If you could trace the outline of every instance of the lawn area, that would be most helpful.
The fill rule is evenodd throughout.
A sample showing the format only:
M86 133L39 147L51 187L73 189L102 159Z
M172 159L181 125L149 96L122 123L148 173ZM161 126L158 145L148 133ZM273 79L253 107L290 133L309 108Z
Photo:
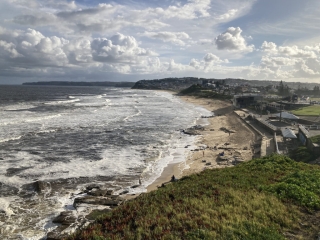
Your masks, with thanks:
M92 224L69 237L68 240L129 239L188 239L192 240L199 239L236 240L241 239L252 240L309 239L315 239L320 230L319 222L320 214L320 166L296 162L287 157L279 155L272 155L260 159L256 159L243 163L231 168L208 170L187 177L129 201L118 207L111 212L100 217Z
M299 115L302 116L319 116L320 114L320 105L313 105L311 106L305 107L295 110L292 111L292 113L299 116Z

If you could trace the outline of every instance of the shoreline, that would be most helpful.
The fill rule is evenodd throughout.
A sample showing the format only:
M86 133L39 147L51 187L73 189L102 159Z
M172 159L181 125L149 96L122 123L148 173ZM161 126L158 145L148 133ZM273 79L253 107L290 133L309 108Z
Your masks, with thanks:
M231 159L236 158L241 160L238 161L247 161L252 159L253 153L251 146L256 141L256 133L242 122L234 113L232 104L226 101L213 99L198 98L191 96L178 96L180 99L197 107L202 107L213 112L215 116L211 118L207 118L209 124L204 126L204 130L199 132L200 134L195 143L196 150L189 152L184 162L168 164L164 169L160 176L154 182L147 186L147 192L155 190L164 183L170 182L172 175L179 179L184 176L200 172L206 169L221 168L233 166L229 160L225 161L219 161L221 158L218 153L224 152L224 157L227 159ZM206 146L204 150L199 150L204 146ZM196 125L202 119L198 119ZM224 132L221 128L227 129Z

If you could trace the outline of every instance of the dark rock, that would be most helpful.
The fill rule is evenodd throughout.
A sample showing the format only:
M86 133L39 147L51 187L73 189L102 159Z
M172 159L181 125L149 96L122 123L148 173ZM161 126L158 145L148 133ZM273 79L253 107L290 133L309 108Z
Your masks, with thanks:
M211 162L208 162L204 165L211 165Z
M140 186L141 185L135 185L131 186L131 188L136 188Z
M115 198L99 197L89 196L85 196L83 197L75 198L74 201L73 206L74 208L78 208L81 204L86 204L99 205L112 206L116 206L120 205L123 201L123 199L118 198L120 197Z
M65 236L66 238L66 236L60 233L60 232L64 230L65 229L60 229L60 227L59 227L53 231L48 233L46 237L46 240L62 240Z
M94 190L96 191L91 191L87 193L88 195L97 196L106 196L107 194L107 190Z
M36 151L31 151L30 154L37 155L39 155L41 153Z
M106 195L113 195L114 191L115 190L107 190Z
M126 194L130 192L127 190L125 190L121 192L120 195Z
M98 189L100 189L100 186L96 184L90 184L92 185L88 185L86 188L86 190L90 190L89 191L95 188Z
M35 191L39 193L42 193L51 188L51 186L50 182L46 182L42 181L38 180L40 181L37 181L33 183Z
M58 216L52 220L53 223L57 223L67 226L69 226L75 222L76 220L75 216L74 216L72 211L63 211L65 212L61 212L59 216Z

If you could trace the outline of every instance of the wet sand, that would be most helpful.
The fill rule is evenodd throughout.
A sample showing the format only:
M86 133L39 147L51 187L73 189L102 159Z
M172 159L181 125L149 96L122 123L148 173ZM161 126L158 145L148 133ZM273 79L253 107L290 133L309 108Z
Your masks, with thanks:
M169 182L173 174L177 178L202 171L205 169L220 168L233 166L229 161L219 161L219 153L224 152L224 158L232 158L236 157L244 161L252 160L253 150L251 147L258 137L256 133L245 124L233 111L233 107L231 102L219 100L211 99L198 98L186 96L180 96L181 99L196 106L201 106L214 113L215 117L208 118L209 125L204 126L204 130L199 131L200 135L196 144L198 146L198 151L190 151L185 163L169 164L164 170L161 176L147 188L147 192L157 189L162 183ZM204 150L201 149L205 146Z

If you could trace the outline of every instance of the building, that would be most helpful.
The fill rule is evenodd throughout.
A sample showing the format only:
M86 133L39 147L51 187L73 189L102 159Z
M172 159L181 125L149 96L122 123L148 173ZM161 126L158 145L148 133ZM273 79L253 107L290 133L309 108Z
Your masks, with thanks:
M263 100L263 96L258 94L243 94L241 95L235 95L233 99L233 104L235 107L244 108L248 106L257 104L257 102L259 102Z

